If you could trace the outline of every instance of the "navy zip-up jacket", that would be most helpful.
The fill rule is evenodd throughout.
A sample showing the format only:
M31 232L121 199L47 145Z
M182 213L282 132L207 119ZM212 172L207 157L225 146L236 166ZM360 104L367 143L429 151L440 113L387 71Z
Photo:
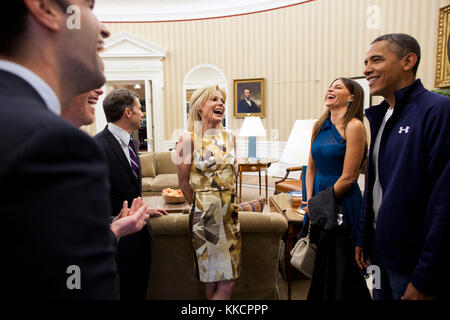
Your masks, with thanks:
M379 210L376 229L373 228L374 215L372 203L372 192L375 179L373 163L370 156L364 196L363 219L356 245L363 247L365 256L374 263L388 267L400 274L411 275L411 282L419 291L430 294L439 294L443 289L440 282L445 275L444 260L450 253L449 243L450 185L450 99L425 89L418 78L409 86L395 92L396 102L392 116L387 122L381 138L379 154L379 178L383 195L381 206ZM371 134L370 155L373 151L373 145L384 116L389 106L385 100L380 105L372 107L365 111L370 124Z

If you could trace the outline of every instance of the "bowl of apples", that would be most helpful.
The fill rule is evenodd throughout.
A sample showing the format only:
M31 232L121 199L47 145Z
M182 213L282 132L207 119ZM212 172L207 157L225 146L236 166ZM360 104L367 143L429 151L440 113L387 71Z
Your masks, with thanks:
M177 204L185 202L186 200L183 194L180 189L177 189L167 188L162 190L161 195L165 202L169 204Z

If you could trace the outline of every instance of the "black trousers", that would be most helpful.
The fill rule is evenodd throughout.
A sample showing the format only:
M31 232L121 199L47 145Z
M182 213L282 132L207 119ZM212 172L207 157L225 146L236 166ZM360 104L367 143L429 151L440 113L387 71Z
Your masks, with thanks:
M121 300L145 300L147 295L147 291L151 265L151 246L149 233L148 229L144 227L142 230L134 234L119 239L118 252L116 259L118 267L120 280L120 292Z

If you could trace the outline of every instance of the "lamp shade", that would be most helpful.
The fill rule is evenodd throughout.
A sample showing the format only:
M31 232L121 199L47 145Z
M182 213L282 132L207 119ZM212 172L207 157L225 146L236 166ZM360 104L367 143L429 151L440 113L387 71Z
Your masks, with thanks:
M266 134L261 119L258 117L245 117L244 121L239 133L239 136L265 136Z
M292 129L287 143L280 160L282 162L292 164L299 166L307 165L308 161L311 143L312 132L314 124L317 120L313 119L309 119L307 120L296 120Z

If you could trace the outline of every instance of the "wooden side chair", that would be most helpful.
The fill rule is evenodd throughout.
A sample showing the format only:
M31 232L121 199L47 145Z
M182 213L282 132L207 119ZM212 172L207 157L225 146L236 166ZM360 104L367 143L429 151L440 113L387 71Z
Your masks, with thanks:
M304 179L306 172L306 166L298 166L296 167L291 167L286 169L286 173L284 177L280 180L275 182L275 189L274 194L278 194L283 192L296 191L302 191L302 178ZM288 177L291 172L295 172L296 171L301 171L300 179L288 179Z

